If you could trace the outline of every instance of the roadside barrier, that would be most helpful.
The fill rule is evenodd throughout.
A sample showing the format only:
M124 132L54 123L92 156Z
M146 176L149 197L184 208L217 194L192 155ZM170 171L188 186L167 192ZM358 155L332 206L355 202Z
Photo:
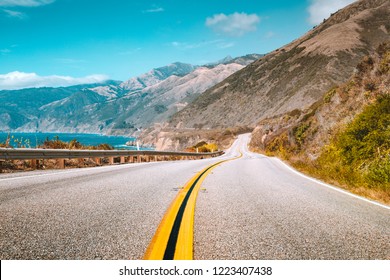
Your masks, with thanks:
M108 159L108 164L113 164L117 163L121 164L128 163L136 163L156 161L177 160L189 160L209 158L219 156L223 154L223 151L208 153L172 152L174 151L152 151L148 150L144 151L120 150L79 150L57 149L32 149L22 148L18 149L0 148L0 160L30 160L32 169L39 168L40 164L40 160L53 159L57 160L57 168L65 168L65 161L68 159L78 159L82 160L87 158L92 159L98 165L102 164L103 159Z

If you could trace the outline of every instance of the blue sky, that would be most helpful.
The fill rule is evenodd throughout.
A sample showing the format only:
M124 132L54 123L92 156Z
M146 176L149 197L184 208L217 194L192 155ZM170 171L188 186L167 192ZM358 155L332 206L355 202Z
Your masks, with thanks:
M299 0L295 1L279 0L270 1L256 0L201 0L195 1L179 0L98 0L0 0L0 90L36 86L54 86L99 81L105 79L125 80L154 68L178 61L199 65L219 60L229 55L234 57L252 53L264 54L282 46L299 37L331 14L354 0Z

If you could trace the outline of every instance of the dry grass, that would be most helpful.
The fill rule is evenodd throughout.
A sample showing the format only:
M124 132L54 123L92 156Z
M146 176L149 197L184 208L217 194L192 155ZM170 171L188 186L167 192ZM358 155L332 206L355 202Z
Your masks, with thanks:
M338 177L330 176L326 171L318 169L319 168L311 163L307 163L302 161L297 161L296 157L292 162L291 160L287 161L289 164L301 172L309 176L311 176L327 183L348 191L357 195L389 205L390 205L390 193L388 190L386 191L380 188L374 188L370 187L367 183L361 183L362 185L351 184L346 182L344 178Z

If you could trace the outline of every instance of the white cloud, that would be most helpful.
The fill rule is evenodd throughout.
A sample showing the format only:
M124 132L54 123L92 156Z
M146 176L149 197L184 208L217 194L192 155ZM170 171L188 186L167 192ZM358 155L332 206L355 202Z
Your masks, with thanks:
M175 41L168 44L167 45L171 46L179 50L189 50L202 48L209 47L214 47L218 49L225 49L230 48L235 46L235 42L230 42L220 39L217 40L205 41L194 43L185 42L181 42Z
M0 55L7 55L13 52L14 49L18 47L18 45L14 44L6 48L0 49Z
M221 49L225 49L230 48L235 46L235 43L233 42L223 42L225 43L218 44L218 48Z
M2 55L6 55L12 52L11 51L11 50L7 48L5 49L0 49L0 54Z
M84 77L78 78L67 76L59 76L55 75L49 76L40 76L35 73L27 73L16 71L1 75L0 73L0 90L10 90L26 88L49 87L71 86L72 85L82 84L97 83L102 82L108 79L108 77L104 75L92 75Z
M276 35L274 32L270 31L265 34L265 38L268 39L275 37Z
M146 13L153 13L164 12L164 9L160 7L161 8L155 8L143 11Z
M316 25L320 23L325 19L329 17L331 13L333 13L346 6L356 1L357 0L311 0L311 3L308 9L309 14L309 18L308 20L310 24Z
M4 10L2 11L6 13L8 17L20 19L25 19L27 17L25 13L17 11L10 10L6 9L2 9Z
M56 1L57 0L0 0L0 6L7 7L17 7L15 6L24 7L35 7L50 4Z
M36 7L50 4L56 1L57 0L0 0L0 7ZM20 19L20 20L28 18L28 17L25 13L18 11L8 9L4 9L2 10L7 16L8 17L16 19Z
M210 27L216 32L225 34L229 36L235 36L233 37L241 36L249 32L256 31L257 25L260 21L260 17L255 14L237 13L229 15L222 14L217 14L213 16L206 19L206 26Z
M144 9L143 13L155 13L164 12L165 10L164 8L154 5L150 8L151 9L145 10Z
M66 58L58 58L54 60L57 62L63 64L82 64L88 62L85 60L80 59Z
M136 53L137 53L143 49L141 48L134 48L136 49L125 50L127 51L122 51L117 54L121 55L132 55Z

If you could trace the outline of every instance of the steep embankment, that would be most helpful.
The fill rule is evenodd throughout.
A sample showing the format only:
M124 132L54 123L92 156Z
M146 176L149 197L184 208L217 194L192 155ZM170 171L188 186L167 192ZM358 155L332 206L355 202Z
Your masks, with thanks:
M276 118L262 120L257 126L253 133L251 144L252 149L261 151L284 158L296 167L312 175L346 188L354 192L390 204L390 41L386 44L382 44L378 47L377 52L365 57L358 65L355 73L349 81L333 88L324 94L322 99L306 110L296 110Z

